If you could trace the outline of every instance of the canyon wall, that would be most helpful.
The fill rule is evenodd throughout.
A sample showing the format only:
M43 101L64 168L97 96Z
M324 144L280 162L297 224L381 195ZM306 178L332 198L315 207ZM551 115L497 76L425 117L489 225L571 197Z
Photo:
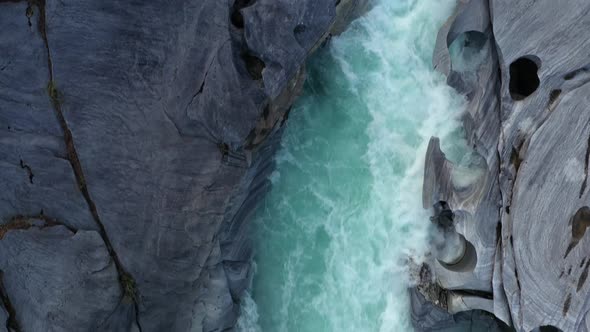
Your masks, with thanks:
M590 284L586 282L590 265L590 243L584 233L590 224L590 197L587 182L590 153L590 114L587 110L590 96L590 40L588 36L590 25L590 3L582 0L562 2L547 0L508 1L504 0L463 0L458 2L455 13L440 30L434 56L434 67L447 77L448 83L467 98L467 108L462 118L467 141L477 157L468 168L477 176L468 184L459 180L460 166L448 160L440 149L438 140L433 138L428 149L424 185L424 207L429 208L442 201L447 203L454 216L452 229L444 230L446 235L458 234L465 244L460 261L449 264L440 259L440 248L433 248L434 255L425 268L421 284L414 291L450 314L477 309L486 311L518 331L529 332L540 328L576 332L590 330ZM414 299L414 316L432 318L428 326L415 322L421 330L437 328L436 310L418 312L422 306ZM460 43L460 62L471 62L471 68L458 68L457 56L448 50L456 40Z
M0 331L218 331L232 329L239 312L240 296L249 283L251 248L246 235L248 215L269 187L267 176L273 168L271 156L278 145L281 128L305 78L304 64L309 55L334 33L338 33L366 6L366 0L184 0L174 1L0 0L0 253L0 313Z

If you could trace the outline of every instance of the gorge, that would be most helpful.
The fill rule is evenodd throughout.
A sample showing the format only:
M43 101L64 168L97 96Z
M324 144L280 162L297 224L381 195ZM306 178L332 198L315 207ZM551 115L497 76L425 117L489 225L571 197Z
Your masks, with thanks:
M590 331L589 254L590 196L587 183L589 159L590 2L583 0L181 0L124 1L112 0L0 0L0 332L57 331L418 331Z
M454 9L455 1L380 1L365 15L313 56L307 67L308 75L304 92L291 112L277 156L277 168L271 176L273 187L262 203L253 223L256 270L252 292L259 324L245 326L244 331L410 331L411 325L407 287L411 284L405 261L411 258L419 262L426 251L429 234L429 211L422 209L421 193L424 159L430 136L440 136L459 161L465 151L459 128L463 99L447 85L444 77L433 70L431 63L437 31ZM243 317L244 325L254 323L252 317ZM253 314L255 308L246 308L245 312Z

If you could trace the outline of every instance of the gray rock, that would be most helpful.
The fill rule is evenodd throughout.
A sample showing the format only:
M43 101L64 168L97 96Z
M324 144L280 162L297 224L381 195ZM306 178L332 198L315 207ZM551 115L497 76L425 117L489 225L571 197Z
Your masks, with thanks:
M487 310L519 331L527 332L542 326L556 327L563 331L588 331L589 287L586 282L590 257L590 248L584 232L589 222L587 181L590 119L585 110L588 104L590 69L587 55L590 49L587 33L590 23L587 13L590 7L586 1L557 2L546 0L529 1L483 0L460 1L455 14L440 31L434 58L435 67L448 77L449 84L467 95L469 102L463 121L469 143L485 161L484 174L466 190L458 190L452 175L453 167L436 148L429 149L424 187L425 207L437 200L447 200L459 216L455 226L457 231L473 244L477 254L477 266L471 275L445 267L436 261L430 262L444 288L474 290L473 286L480 282L486 284L493 303L492 307L483 300L463 301L464 309L474 308ZM490 44L482 49L484 61L469 72L455 71L448 47L461 33L478 38L484 36Z
M8 332L8 330L6 328L6 323L5 323L8 319L8 314L4 308L4 306L0 305L0 323L3 323L1 324L0 325L0 332Z
M4 306L3 303L0 303L0 332L8 332L8 330L7 328L9 315Z
M510 331L507 327L496 319L490 314L484 312L471 309L468 311L452 314L440 307L426 300L422 293L415 288L409 289L412 308L412 319L414 326L416 332L440 332L444 331L451 332L491 332Z
M100 236L94 231L80 231L73 233L63 226L39 227L33 226L27 229L16 228L5 232L0 243L0 268L3 272L3 287L16 314L15 319L22 331L94 331L100 329L109 318L121 300L121 290L117 281L117 270Z
M112 331L210 331L231 328L237 318L240 297L250 278L251 247L247 236L247 218L270 184L267 179L273 167L272 160L289 108L303 87L305 59L333 33L337 33L366 6L367 0L334 0L231 1L197 0L135 2L105 1L10 1L0 1L0 185L0 224L9 225L17 218L46 218L77 232L73 237L63 226L10 232L1 243L0 257L6 285L24 331L55 330L87 330L97 326ZM98 243L113 261L104 294L79 295L97 290L78 265ZM25 258L42 264L27 266L24 256L16 259L8 254L23 246L33 246L32 239L39 239L38 258L32 252ZM67 282L88 282L66 302L53 297L58 290L70 287ZM41 267L68 275L51 280L51 289L41 289L44 281L38 277ZM50 312L37 305L49 302L58 307ZM22 279L21 272L26 268L32 277ZM47 256L53 249L59 257ZM36 311L23 309L31 304Z
M39 11L35 10L30 19L30 26L26 15L27 9L27 2L15 3L0 2L0 92L0 183L3 190L0 191L0 220L6 221L15 215L37 215L42 212L76 228L97 229L84 198L80 195L74 174L68 161L62 131L54 113L47 91L49 79L47 57L42 36L38 33Z

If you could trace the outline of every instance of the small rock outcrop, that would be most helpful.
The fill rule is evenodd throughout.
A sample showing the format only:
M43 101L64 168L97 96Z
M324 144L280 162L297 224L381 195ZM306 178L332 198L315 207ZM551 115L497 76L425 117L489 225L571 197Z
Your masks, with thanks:
M433 138L427 154L423 199L425 208L430 208L439 201L446 201L455 215L454 227L476 250L477 262L473 270L452 269L436 260L428 263L436 276L436 284L445 291L445 312L485 310L517 331L590 331L590 284L587 280L590 263L590 241L587 234L590 195L587 187L588 167L590 155L590 113L588 109L590 90L589 52L590 44L588 37L590 3L582 0L563 2L550 1L466 0L459 2L454 14L440 30L434 56L434 67L448 77L448 83L466 96L468 103L463 119L467 141L482 161L470 167L480 175L467 185L453 178L454 166L440 150L437 139ZM475 32L486 37L484 45L477 50L480 61L471 69L464 71L454 67L449 47L460 35ZM422 292L427 299L434 303L441 300L436 294ZM448 294L462 295L458 301ZM431 284L433 279L423 279L424 284ZM475 47L465 42L464 47Z
M149 1L137 2L72 0L0 0L0 237L0 270L2 275L0 325L18 331L220 331L233 327L238 313L241 294L249 282L251 250L246 235L247 217L269 186L267 176L272 170L272 155L290 107L301 90L305 76L304 63L311 52L358 14L368 2L364 0L239 0L221 1L213 0Z

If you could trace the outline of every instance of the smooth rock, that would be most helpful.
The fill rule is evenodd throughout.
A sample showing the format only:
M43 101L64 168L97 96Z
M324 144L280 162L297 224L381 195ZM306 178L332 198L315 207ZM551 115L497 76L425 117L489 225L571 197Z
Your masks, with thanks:
M212 331L232 328L238 316L240 298L250 279L251 246L248 242L248 217L269 186L267 176L273 171L272 155L278 146L282 125L305 80L304 62L314 49L340 30L366 6L367 0L331 0L231 1L197 0L135 2L105 1L11 1L0 1L0 186L0 225L7 225L17 216L49 218L79 233L90 232L99 238L118 268L108 287L124 290L116 302L95 301L96 320L102 320L102 312L113 313L102 327L114 331ZM1 239L0 261L12 262L2 269L9 279L17 316L27 315L27 324L36 331L48 329L47 312L32 315L21 311L26 300L42 304L47 294L37 290L42 280L25 277L16 289L14 283L20 273L8 252L19 246ZM56 329L90 330L95 322L82 323L89 311L81 298L73 296L55 313ZM60 261L62 270L77 276L75 267ZM80 239L76 238L76 249L94 245ZM55 280L52 291L70 287ZM69 314L84 311L77 320L70 322ZM83 254L72 251L68 255L74 262ZM46 240L48 248L63 240ZM33 235L42 232L34 229L22 232Z
M34 226L28 229L18 229L7 231L0 242L0 268L3 272L3 281L4 289L16 314L15 318L21 331L98 331L109 319L121 300L121 289L117 281L117 271L101 237L94 231L80 231L73 233L63 226L43 227L39 228Z
M469 144L485 161L483 180L473 184L462 200L458 200L457 189L452 180L452 168L439 150L429 148L424 188L425 208L438 199L448 199L452 210L467 211L455 226L475 247L479 263L489 267L467 278L460 272L441 269L433 262L440 283L445 289L472 290L475 283L482 282L490 287L493 306L484 308L519 331L527 332L542 327L558 328L563 331L589 331L586 317L590 311L589 288L586 282L590 258L590 249L585 228L590 225L587 180L589 152L590 119L586 109L589 102L590 63L587 56L590 50L587 32L590 25L590 4L585 1L558 2L547 0L508 1L501 0L467 0L459 2L456 12L441 29L434 57L435 68L447 75L449 84L466 95L468 102L463 121ZM484 61L473 69L462 72L455 69L448 47L461 32L487 38L490 44L481 49ZM465 309L482 307L478 304L466 304Z

